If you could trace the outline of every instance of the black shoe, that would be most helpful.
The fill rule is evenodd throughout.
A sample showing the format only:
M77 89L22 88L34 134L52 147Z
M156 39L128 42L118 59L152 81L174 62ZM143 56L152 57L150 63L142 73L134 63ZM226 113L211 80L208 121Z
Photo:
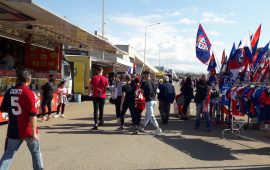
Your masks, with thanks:
M104 125L104 121L103 120L99 122L98 125L99 126L103 126Z
M139 133L139 129L137 127L133 132L134 136L135 135Z
M168 124L168 121L164 119L162 120L162 124Z
M95 126L91 129L94 130L98 130L98 126Z

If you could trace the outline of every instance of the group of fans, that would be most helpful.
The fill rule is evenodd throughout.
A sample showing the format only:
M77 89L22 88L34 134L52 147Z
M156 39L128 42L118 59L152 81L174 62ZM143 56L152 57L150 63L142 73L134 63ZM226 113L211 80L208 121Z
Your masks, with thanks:
M196 120L195 129L199 128L200 124L201 112L205 115L207 130L210 131L210 124L209 109L211 89L208 85L204 74L196 83L196 93L193 97L193 88L194 84L189 77L182 82L181 93L178 95L175 94L175 89L168 76L164 76L162 81L151 80L151 75L149 71L144 71L141 78L133 75L114 75L112 86L109 89L109 83L107 78L103 74L103 68L98 66L97 75L93 76L89 85L89 92L92 96L94 112L94 123L93 130L98 130L98 127L104 125L103 116L105 101L107 94L107 90L110 89L112 95L110 101L111 103L115 104L116 117L119 121L120 127L116 130L125 131L125 113L129 109L132 119L132 123L134 127L133 134L145 133L145 128L149 122L156 128L154 134L160 134L162 131L155 117L154 108L157 104L157 98L159 102L159 109L162 120L162 124L167 124L169 119L170 109L170 105L176 100L181 111L182 119L188 119L187 112L190 103L193 98L196 105ZM5 147L5 151L0 161L0 170L4 170L9 169L13 158L23 141L26 141L29 149L32 155L34 169L44 169L42 156L40 150L37 125L36 124L38 113L38 96L28 87L31 82L31 72L25 68L18 68L16 72L17 74L17 85L9 89L6 93L0 108L1 112L8 112L9 118ZM43 121L51 119L51 101L53 97L54 87L54 80L51 75L48 82L42 88L43 91L42 96L43 99L41 104ZM61 116L64 117L64 111L67 100L67 91L64 80L57 90L59 100L56 117L57 117L62 106ZM141 113L146 109L144 122L141 126ZM45 115L46 111L46 105L48 108L48 116Z
M133 133L136 134L140 132L145 133L145 128L150 121L156 129L155 134L163 133L155 117L154 108L159 100L159 110L163 124L167 124L169 119L170 109L171 105L175 100L178 105L179 114L181 119L185 120L189 118L187 114L190 103L193 99L196 104L196 122L195 129L199 129L201 116L203 114L206 121L207 129L210 132L210 117L209 113L210 99L212 92L212 86L206 81L206 77L204 74L198 81L194 82L188 77L180 83L182 84L180 94L176 95L174 87L168 76L164 76L162 81L153 80L149 71L145 71L142 73L142 77L136 77L135 75L123 74L114 75L110 82L111 86L109 86L108 79L104 76L102 67L97 68L98 74L92 77L89 87L93 102L94 110L94 125L93 130L98 130L98 127L104 125L103 114L107 90L109 87L111 94L110 103L115 104L115 111L120 127L116 130L124 131L125 117L126 111L129 109L132 119L132 124L134 127ZM144 109L146 109L144 121L141 126L141 115ZM193 94L194 86L196 89L196 95Z

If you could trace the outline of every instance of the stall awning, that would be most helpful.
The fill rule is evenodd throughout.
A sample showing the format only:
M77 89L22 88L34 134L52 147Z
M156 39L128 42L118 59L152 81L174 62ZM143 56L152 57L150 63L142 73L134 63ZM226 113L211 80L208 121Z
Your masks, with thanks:
M0 35L5 37L9 37L23 41L31 41L31 43L35 43L44 46L54 48L54 43L58 43L78 48L85 49L90 51L95 50L105 51L111 53L118 54L118 53L122 54L123 52L119 49L108 42L72 24L65 19L58 16L35 4L29 0L25 1L19 0L0 0Z

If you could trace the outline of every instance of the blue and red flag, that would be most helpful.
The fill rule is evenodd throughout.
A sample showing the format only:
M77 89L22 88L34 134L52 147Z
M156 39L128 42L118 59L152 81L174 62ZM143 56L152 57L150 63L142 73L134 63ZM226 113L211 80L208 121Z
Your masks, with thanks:
M260 25L257 29L255 33L252 38L251 42L252 50L252 56L254 56L256 52L258 43L259 41L261 29L261 23Z
M243 49L239 48L238 48L230 58L228 59L227 64L227 68L230 69L240 69L243 65Z
M253 68L255 72L260 63L265 61L266 60L269 47L269 43L270 43L269 41L263 49L262 49L258 55L258 56L254 64L253 63Z
M231 50L228 61L230 58L232 58L233 55L236 50L236 48L235 43L234 43Z
M202 24L199 24L198 33L197 31L196 48L196 56L202 63L206 64L209 60L211 55L210 52L211 44L202 26L200 25Z
M216 71L217 64L215 58L214 54L213 52L210 60L210 61L208 65L207 71L214 72Z

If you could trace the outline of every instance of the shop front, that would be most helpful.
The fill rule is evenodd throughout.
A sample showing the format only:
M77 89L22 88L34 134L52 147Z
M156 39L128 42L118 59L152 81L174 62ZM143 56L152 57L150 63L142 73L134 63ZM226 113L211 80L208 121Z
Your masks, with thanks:
M64 19L54 14L39 6L31 1L0 1L0 43L2 43L0 46L0 70L0 93L2 97L6 90L16 84L15 71L16 66L21 65L31 68L33 71L33 77L31 85L31 88L39 93L43 84L46 82L49 75L53 74L58 81L64 78L65 72L71 69L62 69L63 61L63 52L62 47L71 47L77 49L84 49L88 51L98 50L113 53L119 53L119 50L113 46L108 42L101 39L70 23ZM3 120L6 116L1 113L0 122L3 122ZM54 100L53 106L56 106L57 100Z
M61 57L62 59L61 45L56 46L56 48L51 50L31 45L6 38L1 37L0 40L1 47L0 60L0 104L2 103L3 97L6 91L6 90L10 88L16 84L16 72L15 70L17 66L24 66L32 70L32 78L30 88L35 91L38 96L40 101L42 100L41 97L42 85L46 83L48 80L49 75L54 75L56 80L55 84L57 84L61 81L62 77L60 72L61 68ZM56 111L57 105L57 95L55 92L52 104L52 111ZM8 120L7 113L1 113L0 124Z

